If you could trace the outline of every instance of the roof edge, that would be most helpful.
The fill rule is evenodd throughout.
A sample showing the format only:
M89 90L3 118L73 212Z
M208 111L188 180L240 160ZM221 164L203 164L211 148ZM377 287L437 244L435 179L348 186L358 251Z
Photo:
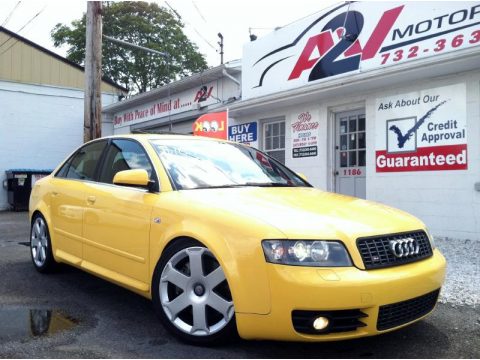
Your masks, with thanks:
M84 72L85 71L84 67L59 55L52 51L37 44L32 41L27 39L8 29L4 27L0 26L0 32L3 32L10 36L31 46L42 52L46 53L46 54L55 58L75 68ZM117 84L112 80L102 76L102 80L110 85L115 87L125 92L129 91L128 89L122 86Z
M186 83L193 83L202 79L202 77L207 76L218 75L219 77L223 76L223 69L233 73L241 73L241 65L236 59L233 65L228 63L209 68L201 72L186 76L178 80L152 90L134 95L132 97L104 107L102 110L103 113L112 113L123 110L142 102L147 101L151 101L165 95L169 91L167 90L174 91L180 86ZM175 94L175 92L171 92L171 96Z

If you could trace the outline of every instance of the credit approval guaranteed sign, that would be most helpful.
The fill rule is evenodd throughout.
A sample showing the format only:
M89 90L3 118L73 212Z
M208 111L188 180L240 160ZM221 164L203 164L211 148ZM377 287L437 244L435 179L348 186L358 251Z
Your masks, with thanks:
M343 74L353 74L459 50L480 45L480 2L446 2L442 1L428 2L407 1L401 2L349 2L334 6L290 24L244 46L242 62L242 97L246 99L296 88Z
M468 168L467 147L466 102L466 84L456 84L454 85L403 94L377 99L375 116L376 128L376 172L394 172L448 170L464 170Z

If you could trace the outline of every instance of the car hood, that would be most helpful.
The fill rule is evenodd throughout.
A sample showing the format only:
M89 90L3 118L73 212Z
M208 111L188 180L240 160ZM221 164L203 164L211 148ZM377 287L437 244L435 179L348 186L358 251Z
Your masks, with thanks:
M313 188L291 187L276 188L256 187L237 188L190 190L181 191L182 195L188 198L187 201L202 203L207 207L213 207L238 216L253 218L273 226L284 234L286 238L295 239L330 239L353 240L359 237L422 229L425 225L413 216L402 211L374 202L347 196L326 192Z

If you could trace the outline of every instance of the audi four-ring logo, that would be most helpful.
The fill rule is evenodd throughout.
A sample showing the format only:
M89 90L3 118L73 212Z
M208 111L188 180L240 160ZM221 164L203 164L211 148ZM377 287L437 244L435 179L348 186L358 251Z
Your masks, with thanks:
M406 239L394 240L390 240L390 249L394 255L394 256L398 258L402 258L418 254L420 249L418 243L415 239L411 238L404 238Z

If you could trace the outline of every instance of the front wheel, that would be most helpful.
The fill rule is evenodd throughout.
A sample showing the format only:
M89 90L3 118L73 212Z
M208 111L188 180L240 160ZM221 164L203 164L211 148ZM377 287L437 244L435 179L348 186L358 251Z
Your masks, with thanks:
M233 301L225 275L220 265L210 250L199 243L189 239L178 242L167 248L161 258L155 271L152 286L152 297L155 308L165 326L179 338L191 343L202 344L216 343L227 339L231 334L236 332Z

